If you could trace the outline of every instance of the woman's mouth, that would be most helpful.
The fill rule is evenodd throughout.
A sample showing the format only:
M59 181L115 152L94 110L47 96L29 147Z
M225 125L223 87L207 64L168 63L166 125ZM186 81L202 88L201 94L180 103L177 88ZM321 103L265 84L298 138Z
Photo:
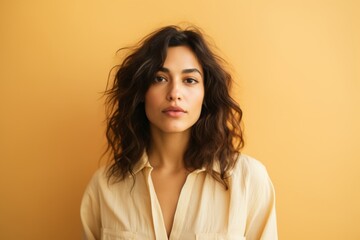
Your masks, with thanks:
M163 113L170 117L180 117L187 113L187 111L185 111L185 110L181 108L176 106L172 106L167 108L162 111Z

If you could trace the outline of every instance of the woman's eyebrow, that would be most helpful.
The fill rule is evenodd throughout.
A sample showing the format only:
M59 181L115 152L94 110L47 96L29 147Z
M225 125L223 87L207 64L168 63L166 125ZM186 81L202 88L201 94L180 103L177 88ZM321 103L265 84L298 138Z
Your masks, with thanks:
M170 73L170 70L166 68L162 67L158 70L161 72Z
M202 75L201 71L196 68L189 68L191 69L186 69L182 70L182 73L191 73L196 72L200 74L202 77ZM161 72L170 73L170 70L168 68L162 67L158 70Z
M198 72L202 77L202 73L200 72L201 71L196 68L192 68L190 69L185 69L181 72L184 73L189 73Z

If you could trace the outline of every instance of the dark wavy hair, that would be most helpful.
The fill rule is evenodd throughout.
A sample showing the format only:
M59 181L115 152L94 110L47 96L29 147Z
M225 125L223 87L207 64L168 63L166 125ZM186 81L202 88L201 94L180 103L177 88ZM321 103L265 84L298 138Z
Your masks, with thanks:
M168 47L187 46L193 51L202 67L204 75L204 85L205 95L199 120L192 126L190 142L183 158L188 169L199 169L204 167L211 176L228 188L227 178L236 161L244 144L242 130L240 125L242 116L242 112L239 106L229 94L232 81L232 77L224 68L224 60L212 51L202 32L196 27L189 27L183 30L177 26L166 26L148 35L133 48L124 48L130 51L118 67L112 85L105 90L107 110L107 125L106 134L108 142L108 147L106 151L111 153L111 159L112 163L107 172L108 179L113 178L117 181L121 181L129 174L134 175L133 170L135 164L139 161L150 142L149 122L145 114L144 97L157 72L162 66L166 58ZM219 167L220 173L213 170L215 164Z

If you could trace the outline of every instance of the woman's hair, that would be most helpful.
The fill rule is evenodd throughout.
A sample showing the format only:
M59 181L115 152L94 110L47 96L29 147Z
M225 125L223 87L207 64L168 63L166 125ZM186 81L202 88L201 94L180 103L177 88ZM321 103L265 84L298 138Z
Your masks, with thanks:
M222 67L224 60L215 54L209 47L201 31L195 27L187 28L183 30L177 26L167 26L148 35L135 47L131 51L117 68L113 84L105 90L107 110L107 125L106 134L108 142L107 152L111 153L112 163L107 173L108 179L113 178L117 181L124 179L129 174L134 175L133 170L136 163L140 160L150 143L150 137L149 122L145 113L144 103L145 95L156 74L161 68L166 58L168 47L187 46L193 51L202 67L204 76L204 87L205 95L199 120L192 126L190 141L183 157L187 169L198 169L203 168L218 181L228 188L227 178L236 161L241 149L244 145L243 136L240 124L242 116L242 112L239 106L230 96L229 92L232 81L231 75ZM213 170L215 164L219 170L220 174Z

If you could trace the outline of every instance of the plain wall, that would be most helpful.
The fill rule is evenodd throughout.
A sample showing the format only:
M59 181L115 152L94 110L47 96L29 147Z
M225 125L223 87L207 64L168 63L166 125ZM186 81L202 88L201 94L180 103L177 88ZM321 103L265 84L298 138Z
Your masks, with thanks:
M257 158L266 165L276 189L279 239L360 239L360 70L360 4L356 1L287 0L217 1L204 0L162 1L111 0L45 1L14 1L0 2L0 234L0 239L80 239L82 231L79 216L79 207L83 191L91 176L100 163L100 157L105 145L104 130L104 111L101 93L105 88L109 70L118 62L117 49L133 44L150 31L167 24L175 24L185 21L199 25L212 38L228 62L236 80L233 96L240 101L244 114L244 122L247 145L244 152Z

